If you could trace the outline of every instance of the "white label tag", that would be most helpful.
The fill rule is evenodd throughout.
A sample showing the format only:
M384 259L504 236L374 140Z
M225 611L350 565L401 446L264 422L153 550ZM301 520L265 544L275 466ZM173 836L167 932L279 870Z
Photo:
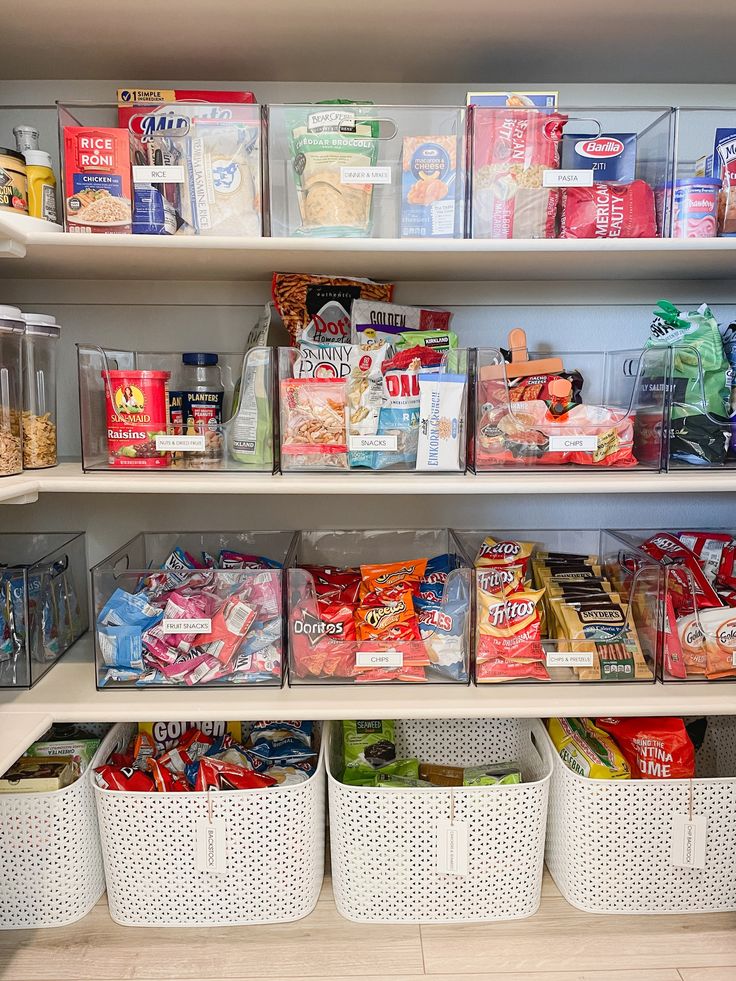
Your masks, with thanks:
M395 434L391 435L353 435L349 436L349 448L352 451L365 450L378 450L386 452L396 452L398 448L397 444L398 436Z
M180 184L184 183L184 168L180 166L132 166L134 184L143 183L161 183Z
M205 450L205 438L204 434L192 434L190 435L157 435L155 440L156 450L163 451L202 452Z
M438 834L437 872L447 874L462 876L467 875L468 867L468 827L466 822L456 820L452 822L444 819L438 822L437 830Z
M211 618L201 618L199 619L164 619L161 624L161 628L165 634L211 633Z
M732 665L736 667L736 651L735 651L733 652L732 653Z
M344 185L355 184L391 184L391 167L384 166L343 167L340 168L340 183Z
M399 668L403 667L403 652L396 650L386 650L384 651L360 651L356 652L356 666L370 668L378 667L393 668Z
M225 841L225 818L211 818L204 817L196 819L196 850L195 865L196 871L218 874L224 874L226 870Z
M546 667L592 667L594 663L594 656L592 652L548 652L546 655Z
M583 186L588 187L593 186L594 180L594 170L545 170L543 173L543 187L578 186Z
M568 436L560 435L549 435L549 452L573 451L594 452L598 449L598 437L595 435L572 435Z
M706 830L707 825L705 816L694 816L691 820L687 815L677 814L673 817L671 848L671 864L679 867L693 869L705 869Z

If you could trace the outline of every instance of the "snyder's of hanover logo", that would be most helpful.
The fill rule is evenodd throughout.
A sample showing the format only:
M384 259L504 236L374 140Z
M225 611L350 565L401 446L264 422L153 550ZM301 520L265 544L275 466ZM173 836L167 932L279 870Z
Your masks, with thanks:
M621 611L617 609L598 608L591 610L579 610L578 613L581 621L586 623L595 622L617 623L624 624L625 620Z

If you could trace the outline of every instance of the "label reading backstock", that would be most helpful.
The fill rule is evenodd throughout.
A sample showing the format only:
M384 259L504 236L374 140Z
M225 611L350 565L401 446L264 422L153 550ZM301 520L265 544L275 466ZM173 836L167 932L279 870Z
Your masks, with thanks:
M196 819L196 844L195 865L196 871L214 874L224 874L226 870L225 841L225 818L216 818L203 817Z

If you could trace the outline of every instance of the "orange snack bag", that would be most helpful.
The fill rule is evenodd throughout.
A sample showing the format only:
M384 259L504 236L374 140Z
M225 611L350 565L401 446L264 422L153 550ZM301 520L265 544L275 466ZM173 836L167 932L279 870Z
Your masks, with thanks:
M405 562L400 562L370 565L362 565L360 569L362 578L361 593L361 599L370 592L394 588L404 590L408 589L413 593L418 593L420 582L425 573L428 560L426 558Z

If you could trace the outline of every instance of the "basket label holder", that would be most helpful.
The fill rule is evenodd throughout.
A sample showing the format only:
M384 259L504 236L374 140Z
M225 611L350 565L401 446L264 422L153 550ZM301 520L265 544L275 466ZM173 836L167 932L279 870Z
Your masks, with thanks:
M450 800L450 819L440 819L437 824L437 873L464 876L468 875L468 856L469 848L468 825L466 821L459 821L455 819L455 808L454 791L451 787Z
M225 818L213 817L212 808L211 791L208 790L207 806L208 812L206 817L196 818L195 859L195 871L215 874L225 874L227 870L226 866L225 845Z
M706 864L706 847L707 821L705 815L693 815L693 784L691 779L689 791L689 806L687 814L673 814L670 861L673 866L689 869L705 870Z

